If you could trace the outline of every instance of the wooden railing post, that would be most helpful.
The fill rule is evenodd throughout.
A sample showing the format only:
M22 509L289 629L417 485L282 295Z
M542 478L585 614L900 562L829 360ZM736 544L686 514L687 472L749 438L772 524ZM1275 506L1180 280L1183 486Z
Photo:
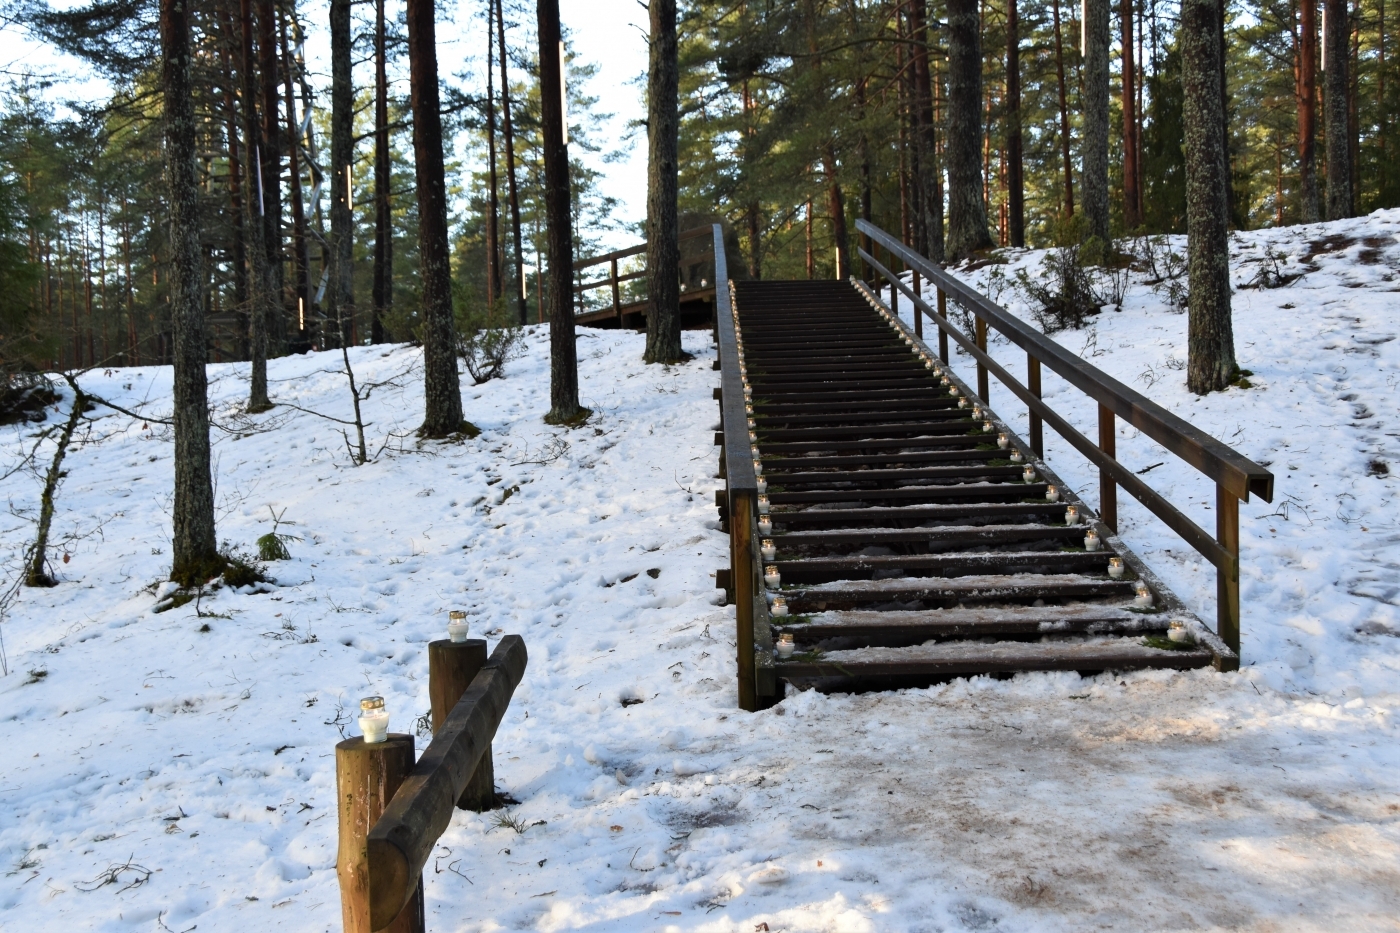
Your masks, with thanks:
M1044 458L1043 427L1043 421L1041 415L1033 411L1029 414L1029 423L1030 445L1038 457ZM1041 376L1041 365L1039 360L1028 353L1027 389L1038 399L1042 397Z
M752 533L756 503L754 497L741 493L731 493L730 506L731 570L736 614L736 639L738 674L738 704L741 709L752 712L757 710L756 677L754 663L754 628L753 607L756 596L754 566L755 551Z
M431 642L428 647L429 675L429 687L432 727L435 734L439 731L454 707L481 668L486 664L488 655L487 642L481 639L469 639L462 642L439 640ZM460 809L482 812L495 808L494 767L490 748L487 748L470 781L457 802Z
M1107 471L1100 469L1100 520L1116 533L1117 527L1117 509L1116 484ZM1106 406L1099 404L1098 409L1098 447L1108 456L1116 459L1116 426L1114 413Z
M899 317L898 305L899 295L899 288L892 282L890 288L891 295L890 304L890 309L895 318ZM886 256L890 270L894 270L896 257L892 250L886 249ZM896 277L899 273L895 273Z
M913 313L915 333L920 339L923 335L922 312L917 303L913 304ZM914 294L921 297L919 273L915 270L911 272L911 283Z
M984 404L989 404L989 380L988 371L984 364L978 362L977 370L978 394ZM976 315L975 322L975 345L985 353L987 349L987 320L980 315Z
M371 923L369 861L366 837L416 763L413 735L390 733L382 743L367 744L361 736L337 743L335 752L338 805L339 841L336 869L340 887L344 933L375 933ZM424 933L423 891L420 877L416 892L386 929L392 933Z
M610 260L610 279L614 314L617 316L619 328L622 326L622 316L618 275L618 262L616 258Z
M1229 560L1226 565L1217 568L1217 634L1235 654L1234 668L1237 669L1241 649L1240 636L1241 616L1239 582L1239 505L1240 499L1222 485L1217 483L1216 509L1217 519L1217 541L1228 554Z
M942 363L947 364L949 360L948 336L945 330L940 326L939 331L939 353ZM947 317L947 296L940 286L937 291L937 305L939 317L946 323Z

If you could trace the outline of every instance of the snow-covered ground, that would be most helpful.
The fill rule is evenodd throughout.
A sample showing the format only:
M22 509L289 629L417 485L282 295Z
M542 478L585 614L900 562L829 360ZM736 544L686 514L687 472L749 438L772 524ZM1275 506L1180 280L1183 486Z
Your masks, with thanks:
M246 389L246 367L211 366L216 415L237 431L215 433L220 537L247 550L281 510L296 539L270 594L227 592L159 614L153 588L167 568L171 442L163 432L102 408L86 444L71 452L55 532L74 536L56 589L24 591L2 627L12 673L0 685L0 927L6 930L339 930L332 750L360 695L384 694L397 732L428 710L425 643L443 633L447 609L466 608L477 633L523 635L532 661L495 743L498 786L515 796L515 831L492 814L457 814L425 871L429 930L771 931L1154 930L1395 930L1400 912L1400 757L1393 718L1400 694L1400 536L1393 496L1399 462L1400 211L1354 222L1239 236L1241 281L1265 243L1308 261L1308 273L1285 288L1235 292L1236 347L1255 387L1198 399L1184 390L1185 322L1145 286L1062 343L1277 472L1277 501L1243 506L1244 664L1241 674L1034 675L867 696L796 695L762 715L735 711L732 610L718 605L709 575L727 559L713 507L714 352L706 333L685 335L696 361L676 368L642 367L639 335L582 331L579 375L594 420L574 432L547 428L547 334L536 329L505 380L463 390L466 412L484 434L463 444L394 443L371 465L351 467L338 427L285 406L245 423L229 420ZM1213 618L1214 573L1129 499L1121 504L1123 536L1204 619ZM409 374L367 403L373 441L414 428L422 410L417 351L395 346L352 353L361 380ZM336 356L316 353L271 364L273 398L343 418L351 410ZM1127 430L1118 451L1160 489L1209 528L1212 487L1193 471ZM147 368L88 374L84 387L126 407L168 411L169 370ZM1079 457L1051 439L1051 463L1092 502L1097 480ZM1086 429L1093 413L1075 392L1047 377L1047 396ZM36 506L38 481L19 473L0 484L14 511ZM0 515L0 550L16 555L31 526ZM3 428L0 456L12 463L35 429ZM1321 253L1307 245L1334 233L1374 239ZM993 387L992 405L1014 422L1018 414Z

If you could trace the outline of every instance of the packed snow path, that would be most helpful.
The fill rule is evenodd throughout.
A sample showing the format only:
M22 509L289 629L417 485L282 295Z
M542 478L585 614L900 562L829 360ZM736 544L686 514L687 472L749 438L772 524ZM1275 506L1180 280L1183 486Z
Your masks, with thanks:
M685 334L697 362L672 369L639 365L644 339L630 332L580 332L580 384L598 419L580 431L558 432L539 423L548 405L548 335L537 329L505 380L463 390L466 413L485 433L468 444L391 447L375 464L352 469L338 433L312 416L275 409L238 434L215 433L220 535L244 549L270 529L269 503L299 523L272 593L228 593L159 614L153 591L168 569L170 438L103 409L59 493L58 540L73 532L55 590L25 590L2 624L12 672L0 690L0 928L28 931L338 931L332 748L358 696L385 694L396 731L428 710L425 642L442 636L446 609L468 608L478 636L524 635L533 660L494 746L499 784L520 800L507 827L493 815L459 814L425 873L430 931L771 931L1394 930L1400 907L1400 758L1394 721L1400 663L1395 480L1367 464L1400 464L1399 345L1400 211L1344 223L1241 235L1232 249L1238 284L1248 281L1269 249L1302 277L1279 289L1236 291L1235 324L1240 356L1256 387L1195 399L1182 384L1186 322L1141 283L1093 328L1059 337L1107 371L1277 470L1280 505L1244 510L1244 657L1240 673L1037 674L854 697L806 692L757 715L735 713L733 618L707 580L727 549L714 520L714 351L707 334ZM1202 618L1213 615L1214 574L1153 520L1124 502L1121 535ZM347 419L351 406L336 354L315 354L270 363L274 398ZM170 370L146 368L85 375L89 390L159 416L169 411ZM374 439L414 429L422 413L421 372L367 403ZM1169 463L1149 475L1204 522L1211 492L1187 467ZM357 376L380 381L420 365L412 347L352 350ZM247 393L247 365L210 366L216 418L225 422ZM1065 481L1089 499L1096 478L1046 437ZM34 508L39 482L19 473L0 484L14 510ZM1139 469L1167 459L1123 428L1118 451ZM4 512L0 545L18 554L32 526ZM6 464L32 444L33 424L0 433ZM1039 269L1039 253L1013 253L1010 271ZM1074 395L1048 379L1045 394L1073 411ZM1310 244L1332 237L1349 244L1320 252Z

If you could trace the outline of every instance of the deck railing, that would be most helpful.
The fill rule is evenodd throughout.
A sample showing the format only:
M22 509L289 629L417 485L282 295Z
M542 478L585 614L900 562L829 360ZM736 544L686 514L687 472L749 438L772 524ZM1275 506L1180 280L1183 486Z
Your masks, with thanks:
M1100 520L1117 533L1117 489L1121 486L1217 569L1217 634L1238 655L1240 647L1239 541L1239 504L1252 493L1271 503L1274 477L1271 472L1105 373L1013 315L875 225L857 219L857 230L870 239L872 252L857 251L891 288L890 310L897 311L900 294L913 305L914 333L922 338L924 314L938 328L939 358L948 364L950 338L976 362L978 394L986 404L992 375L1029 409L1029 443L1038 456L1044 457L1043 426L1047 424L1099 469ZM1216 483L1216 531L1214 538L1116 458L1116 418L1123 419ZM1094 443L1042 401L1041 366L1047 367L1098 404L1098 444ZM1024 384L987 353L987 335L990 327L1027 353L1027 374ZM972 338L951 323L946 313L949 298L966 310L976 322ZM936 309L923 299L920 278L936 287ZM891 267L897 263L912 273L908 284ZM883 248L887 261L883 264L876 256Z
M619 262L633 256L643 255L648 245L644 242L634 246L578 260L574 264L575 286L575 314L590 314L609 308L620 321L625 314L634 313L645 308L646 299L631 300L624 304L621 285L625 283L646 278L648 270L644 269L628 273L620 273ZM601 303L590 306L586 293L605 287L609 288L611 304ZM684 231L678 235L678 243L711 234L711 226L703 226ZM584 270L606 264L609 269L604 277L589 281L583 281ZM715 282L721 281L716 274Z

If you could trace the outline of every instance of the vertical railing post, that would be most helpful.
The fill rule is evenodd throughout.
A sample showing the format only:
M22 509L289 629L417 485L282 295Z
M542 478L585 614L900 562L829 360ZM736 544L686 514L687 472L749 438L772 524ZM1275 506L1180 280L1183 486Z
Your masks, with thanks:
M1116 533L1117 527L1117 507L1116 484L1107 470L1100 469L1100 519L1112 531ZM1116 422L1114 413L1106 405L1098 404L1098 447L1108 456L1116 459Z
M1037 456L1043 459L1044 455L1043 430L1043 418L1037 413L1033 411L1029 415L1029 425L1030 445ZM1042 397L1041 376L1041 365L1039 360L1028 353L1027 358L1027 388L1038 399Z
M618 320L618 325L620 329L622 325L622 314L621 310L618 265L617 259L613 258L610 262L610 280L612 296L613 310Z
M754 663L754 625L753 610L756 594L753 530L756 499L747 493L730 492L731 582L733 587L736 613L736 639L738 682L738 704L741 709L752 712L757 710L756 677Z
M941 361L946 365L949 361L949 349L947 333L940 324L939 333L939 353ZM938 314L944 324L947 320L947 295L940 287L937 291L937 304Z
M460 643L444 639L430 642L428 648L430 705L432 729L435 734L441 727L476 675L487 662L488 646L484 639L468 639ZM460 809L484 812L495 808L494 767L491 750L488 746L457 804Z
M1217 634L1235 653L1238 658L1241 649L1240 632L1239 549L1239 499L1222 485L1217 484L1216 508L1217 522L1217 541L1230 557L1226 566L1217 568ZM1238 660L1231 664L1231 669L1237 669Z
M367 836L415 764L414 737L409 734L390 733L381 743L369 744L361 737L340 741L335 749L339 836L336 869L340 887L344 933L374 933L371 921L369 868ZM417 890L396 918L384 929L393 933L424 933L423 889L420 878Z
M898 277L898 273L896 270L896 256L892 249L886 249L887 267L895 278L890 282L890 289L891 293L889 306L891 311L895 318L899 317L898 305L899 297L899 290L896 284Z
M921 339L923 335L922 312L918 303L914 302L912 305L912 311L914 319L915 334ZM920 279L917 270L911 271L911 285L915 296L922 297L920 285Z
M978 361L977 371L978 394L984 404L989 404L989 374L987 368L982 363ZM978 314L975 321L975 342L977 347L985 353L987 349L987 338L988 332L986 319Z

